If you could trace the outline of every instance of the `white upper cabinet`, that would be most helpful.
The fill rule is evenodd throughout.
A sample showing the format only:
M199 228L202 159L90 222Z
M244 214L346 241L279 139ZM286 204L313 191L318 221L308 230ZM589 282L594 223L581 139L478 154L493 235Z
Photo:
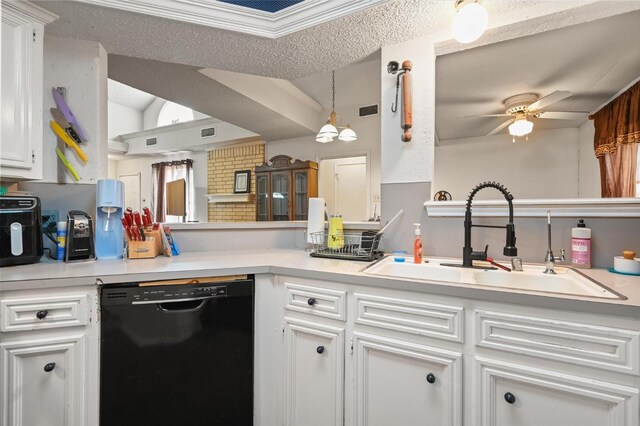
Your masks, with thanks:
M43 34L45 25L55 20L57 16L26 1L12 2L2 0L2 13L1 88L2 92L0 155L0 177L7 179L41 179L43 175L43 59Z

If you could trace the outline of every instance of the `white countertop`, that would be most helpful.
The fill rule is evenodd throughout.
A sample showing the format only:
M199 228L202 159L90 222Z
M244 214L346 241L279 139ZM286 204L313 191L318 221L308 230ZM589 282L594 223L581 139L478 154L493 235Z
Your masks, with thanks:
M553 294L547 294L471 285L373 276L362 272L369 263L311 257L303 250L264 249L250 250L199 252L189 252L173 257L160 256L154 259L140 259L67 263L45 260L36 264L0 268L0 291L69 286L120 283L209 276L219 276L239 274L277 274L371 286L393 288L452 296L526 304L561 309L571 309L590 312L640 317L640 277L613 274L603 269L580 270L587 275L628 298L626 300L604 299Z

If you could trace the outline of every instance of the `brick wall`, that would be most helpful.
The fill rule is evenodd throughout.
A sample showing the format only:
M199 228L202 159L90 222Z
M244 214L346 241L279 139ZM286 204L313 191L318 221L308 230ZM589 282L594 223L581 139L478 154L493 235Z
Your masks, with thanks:
M207 171L208 180L207 187L209 194L233 194L234 178L234 172L241 170L251 170L251 201L247 203L209 203L208 208L208 222L234 222L255 221L256 214L255 193L255 166L265 163L265 146L262 142L253 144L210 150L208 154Z

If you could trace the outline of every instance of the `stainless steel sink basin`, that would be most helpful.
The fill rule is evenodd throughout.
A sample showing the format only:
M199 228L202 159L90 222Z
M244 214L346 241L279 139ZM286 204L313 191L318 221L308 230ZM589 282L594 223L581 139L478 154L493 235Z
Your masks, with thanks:
M557 275L549 275L542 272L545 268L535 265L524 265L524 271L513 271L474 269L451 267L442 265L441 263L456 263L456 260L432 260L428 263L416 264L408 257L406 262L395 262L393 257L387 257L366 268L363 272L368 274L396 278L468 284L483 287L501 288L531 292L550 293L588 297L614 299L626 299L620 295L579 272L570 268L556 267Z

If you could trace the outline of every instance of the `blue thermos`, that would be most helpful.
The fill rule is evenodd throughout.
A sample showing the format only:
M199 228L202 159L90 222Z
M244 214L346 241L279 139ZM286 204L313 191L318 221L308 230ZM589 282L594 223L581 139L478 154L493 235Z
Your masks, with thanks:
M124 204L124 185L122 181L111 179L106 179L97 181L97 198L95 240L95 249L97 260L106 260L119 259L123 257L124 245L124 230L121 221L123 216Z

